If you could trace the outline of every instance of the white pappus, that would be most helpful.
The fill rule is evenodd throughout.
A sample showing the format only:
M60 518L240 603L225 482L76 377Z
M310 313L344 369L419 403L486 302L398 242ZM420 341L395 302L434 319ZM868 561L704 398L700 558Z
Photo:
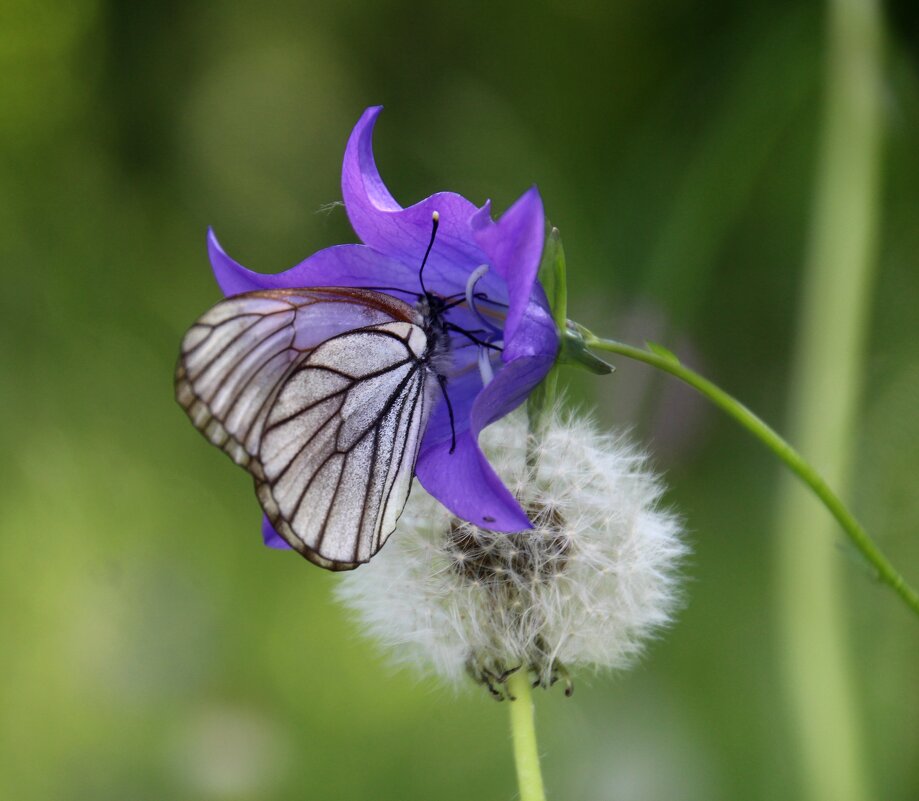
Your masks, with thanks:
M458 519L416 485L389 545L367 566L343 578L337 593L374 639L393 650L394 659L455 682L468 672L498 698L505 697L507 676L519 669L527 669L537 685L549 687L560 677L570 686L568 668L615 669L630 666L648 638L670 623L678 601L679 567L687 552L678 518L659 506L664 486L648 466L646 456L622 436L602 433L587 418L556 412L549 414L539 439L527 434L526 416L519 413L490 426L481 437L490 461L530 515L535 529L513 534L486 531Z

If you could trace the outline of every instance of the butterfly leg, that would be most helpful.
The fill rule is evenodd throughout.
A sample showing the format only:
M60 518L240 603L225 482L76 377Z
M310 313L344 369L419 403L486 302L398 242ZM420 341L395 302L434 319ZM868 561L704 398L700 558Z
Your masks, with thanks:
M454 414L451 402L446 388L447 382L447 377L439 373L436 377L446 403L451 427L451 443L450 454L454 453L456 446L456 438Z

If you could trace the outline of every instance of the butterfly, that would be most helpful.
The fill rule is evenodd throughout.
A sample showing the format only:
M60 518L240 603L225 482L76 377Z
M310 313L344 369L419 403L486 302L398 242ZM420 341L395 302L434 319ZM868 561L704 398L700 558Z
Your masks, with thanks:
M450 347L445 312L466 299L447 298L425 291L422 273L438 227L435 215L432 236L419 273L422 290L415 305L374 289L338 287L258 290L226 298L200 317L184 335L175 376L176 399L205 437L253 475L258 500L273 526L288 544L313 563L331 570L350 570L371 559L392 533L410 493L418 452L439 387L445 399L453 429L453 414L446 388L446 375L439 367Z

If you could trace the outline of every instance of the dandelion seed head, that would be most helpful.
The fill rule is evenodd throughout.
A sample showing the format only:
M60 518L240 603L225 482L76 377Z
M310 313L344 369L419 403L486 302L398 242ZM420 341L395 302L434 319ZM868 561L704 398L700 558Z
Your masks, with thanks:
M487 683L523 666L544 686L549 686L565 668L616 669L628 667L641 652L645 641L670 623L678 601L678 569L687 551L678 519L660 506L663 484L649 468L646 456L623 436L601 432L586 418L553 412L538 440L528 435L525 415L515 414L493 425L482 436L484 449L504 481L512 488L534 526L532 530L509 534L487 530L458 519L416 485L392 540L370 564L342 578L338 594L374 638L392 650L396 660L456 681L469 671Z

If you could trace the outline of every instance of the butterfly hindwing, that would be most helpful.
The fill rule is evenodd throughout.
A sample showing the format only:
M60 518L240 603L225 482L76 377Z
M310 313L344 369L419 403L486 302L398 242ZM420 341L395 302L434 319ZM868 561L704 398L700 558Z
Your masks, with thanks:
M418 324L394 322L345 333L320 345L292 372L280 390L265 423L259 456L265 477L257 482L259 498L277 531L308 558L333 569L348 569L368 560L380 548L394 528L409 493L414 466L430 406L427 394L426 336Z
M261 466L254 462L264 416L273 393L291 367L303 354L294 344L297 307L286 298L256 297L230 299L217 305L199 319L185 336L176 377L177 398L195 424L212 443L222 448L239 464L258 473Z
M371 558L390 534L409 494L417 454L429 412L427 341L418 313L404 302L373 291L343 288L261 290L225 299L202 316L185 335L176 375L176 397L200 432L254 475L260 502L279 533L304 556L330 569L350 569Z

